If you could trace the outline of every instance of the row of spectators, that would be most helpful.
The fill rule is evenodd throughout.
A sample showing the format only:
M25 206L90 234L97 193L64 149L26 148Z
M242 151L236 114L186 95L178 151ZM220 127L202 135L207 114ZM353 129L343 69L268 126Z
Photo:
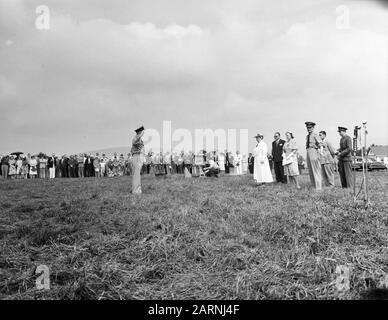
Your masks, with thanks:
M100 156L98 153L93 156L90 154L68 155L58 156L54 154L50 156L41 153L37 155L12 154L0 157L2 179L53 178L74 178L93 177L114 176L131 175L130 154L126 160L123 155L117 156L117 154L110 158L104 154Z
M129 152L125 158L123 154L117 155L117 153L110 157L103 154L96 153L95 155L90 154L66 155L60 156L53 154L50 157L43 153L34 155L15 154L0 156L2 179L67 178L100 177L108 177L132 175L132 157ZM253 158L251 153L247 157L238 153L224 152L220 153L214 152L202 152L196 155L192 152L185 153L183 151L179 154L161 153L156 153L148 152L144 157L144 163L141 172L143 174L149 174L153 173L160 174L183 174L185 166L191 174L192 168L194 164L202 163L204 165L208 164L210 160L215 161L219 167L219 171L231 174L243 174L248 172L253 173ZM272 167L271 156L269 157L271 167Z

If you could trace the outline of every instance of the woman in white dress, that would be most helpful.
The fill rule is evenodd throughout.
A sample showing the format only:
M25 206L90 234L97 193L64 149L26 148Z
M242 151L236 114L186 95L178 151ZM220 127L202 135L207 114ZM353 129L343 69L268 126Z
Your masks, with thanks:
M255 137L258 143L254 149L252 153L254 158L254 179L258 185L273 182L273 179L269 164L268 157L267 158L268 149L266 144L263 140L263 135L257 134Z
M283 150L283 159L284 175L288 176L290 182L294 181L296 185L297 189L301 189L298 178L299 174L297 151L298 149L292 133L290 132L286 132L286 137L287 141L284 143Z

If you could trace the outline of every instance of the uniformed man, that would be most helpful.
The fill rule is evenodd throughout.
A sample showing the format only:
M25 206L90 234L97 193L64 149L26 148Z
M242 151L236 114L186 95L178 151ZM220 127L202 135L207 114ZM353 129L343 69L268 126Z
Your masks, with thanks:
M351 137L346 134L347 128L343 127L338 127L338 131L341 137L340 142L340 147L336 153L338 160L338 171L339 171L342 188L352 188L353 186L352 160L352 141Z
M309 173L311 183L315 188L318 191L322 190L321 171L321 166L318 149L319 149L319 144L320 140L317 134L314 133L315 122L305 122L308 133L306 137L306 152L307 154L306 161Z

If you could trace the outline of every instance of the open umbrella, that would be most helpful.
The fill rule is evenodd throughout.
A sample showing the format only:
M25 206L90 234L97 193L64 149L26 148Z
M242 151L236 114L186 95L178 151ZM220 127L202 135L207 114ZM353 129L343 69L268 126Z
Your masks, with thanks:
M15 155L17 156L24 153L22 152L18 152L20 151L16 152L13 152L9 155Z

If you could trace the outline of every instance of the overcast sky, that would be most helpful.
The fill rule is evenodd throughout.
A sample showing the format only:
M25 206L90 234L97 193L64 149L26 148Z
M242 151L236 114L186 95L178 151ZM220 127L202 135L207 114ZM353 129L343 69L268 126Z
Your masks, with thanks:
M171 120L173 128L249 129L250 137L260 131L269 145L274 131L294 131L299 146L303 148L306 133L304 121L317 122L317 130L326 130L331 141L338 145L337 125L347 126L352 134L354 125L368 119L369 143L388 144L388 9L382 1L344 0L179 0L44 0L0 0L0 154L13 151L70 153L109 147L129 145L133 130L141 123L150 128L161 129L163 120ZM36 7L43 4L50 8L50 30L39 30L35 27ZM336 11L341 4L349 9L349 28L338 28L338 19L344 11ZM252 138L250 148L255 144Z

